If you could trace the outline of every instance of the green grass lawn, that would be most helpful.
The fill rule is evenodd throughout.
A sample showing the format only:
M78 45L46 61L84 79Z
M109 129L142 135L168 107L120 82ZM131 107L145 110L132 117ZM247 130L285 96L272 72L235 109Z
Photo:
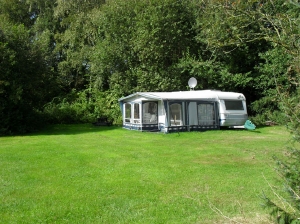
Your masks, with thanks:
M274 163L271 156L283 154L289 135L284 127L264 127L254 131L238 130L221 130L215 131L166 134L141 132L125 130L119 127L96 127L87 125L58 125L49 127L46 131L24 136L0 137L0 223L144 223L253 223L269 223L267 211L262 208L261 191L272 194L265 177L271 184L275 183Z

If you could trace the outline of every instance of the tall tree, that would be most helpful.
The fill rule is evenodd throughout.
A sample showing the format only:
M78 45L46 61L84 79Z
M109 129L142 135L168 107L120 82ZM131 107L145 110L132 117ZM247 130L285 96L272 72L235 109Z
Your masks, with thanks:
M29 5L26 1L14 0L0 0L0 13L1 15L5 15L13 24L22 24L28 28L31 27L34 22L34 15L29 9Z
M38 118L37 112L42 107L45 102L44 99L46 95L50 94L51 90L51 78L48 74L46 68L42 55L39 50L34 48L28 30L24 25L11 23L6 17L1 15L0 18L0 49L1 53L0 64L0 112L2 115L0 118L0 134L6 133L23 132L29 131L37 125Z
M207 51L211 53L210 58L206 57L204 65L213 78L208 80L213 87L223 90L240 91L245 94L248 102L250 103L263 96L259 84L259 79L260 75L256 68L265 61L259 55L273 47L261 31L261 23L259 18L256 14L256 10L259 5L258 1L202 1L198 6L200 12L197 21L198 34L196 39L206 43ZM249 110L250 114L253 111ZM197 63L194 64L199 67Z
M188 79L188 74L182 73L182 69L178 67L180 60L188 51L193 52L198 51L196 41L194 41L195 32L193 30L193 15L188 4L181 1L168 0L168 1L157 0L153 1L122 1L117 0L108 2L103 9L103 14L99 22L99 35L100 39L95 49L95 63L92 70L100 76L101 82L103 87L114 89L122 95L131 93L135 91L154 91L179 90L183 88L182 79L186 83Z
M136 28L136 15L144 3L141 1L136 1L132 0L126 1L114 0L107 3L103 7L95 22L96 26L99 27L97 34L98 34L98 39L93 54L92 68L91 69L94 76L95 83L95 87L100 89L102 91L111 90L117 92L119 96L132 92L137 86L136 76L134 69L138 62L133 47L133 43L132 39Z
M278 223L299 223L300 211L300 151L299 147L300 137L300 87L299 89L300 81L300 31L299 27L300 17L300 4L296 1L291 1L283 4L285 10L281 11L276 15L271 15L262 10L259 13L268 25L263 27L267 37L274 45L275 50L268 55L264 55L269 61L265 67L268 72L274 75L277 86L277 92L282 111L284 112L287 118L287 126L291 133L293 142L299 143L289 147L285 158L277 158L277 168L286 191L288 195L283 197L281 201L270 197L266 197L267 204L272 208L272 213ZM286 77L283 83L281 75ZM284 61L284 69L281 68ZM278 51L280 56L276 55ZM278 61L281 57L282 61Z
M200 50L200 47L195 40L195 30L193 29L194 21L193 12L189 2L168 0L166 1L156 0L158 1L151 1L137 16L136 33L134 37L134 49L140 63L137 69L138 75L138 84L140 89L146 91L153 91L182 90L186 87L189 74L183 71L178 65L183 57L188 53L196 56Z
M54 19L59 21L59 29L56 30L55 35L55 54L58 60L58 68L61 78L61 82L67 92L69 92L72 88L83 91L88 83L87 74L89 73L90 65L90 56L92 53L92 48L95 43L95 35L97 31L91 21L94 15L99 12L98 10L101 5L105 3L105 0L68 1L58 0L54 9Z

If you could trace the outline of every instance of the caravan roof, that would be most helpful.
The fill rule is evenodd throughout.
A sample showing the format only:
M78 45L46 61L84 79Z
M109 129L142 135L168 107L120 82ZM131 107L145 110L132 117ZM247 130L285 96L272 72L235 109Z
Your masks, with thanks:
M246 100L244 95L240 93L230 92L224 92L216 90L198 90L196 91L188 91L166 92L138 92L125 97L119 99L119 101L126 101L139 96L142 97L149 99L164 100L170 100L187 99L185 100L199 99L206 100L204 99L210 100L227 99L231 99L235 100L240 99Z

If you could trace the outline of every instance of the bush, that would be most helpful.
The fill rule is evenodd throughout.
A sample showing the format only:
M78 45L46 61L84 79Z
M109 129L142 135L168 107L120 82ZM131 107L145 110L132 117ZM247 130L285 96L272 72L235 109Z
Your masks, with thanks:
M6 115L1 117L0 115L0 136L5 135L22 134L32 132L41 129L45 124L46 123L45 118L41 112L24 104L19 104L21 105L15 105L11 106L8 110L5 111Z
M286 152L283 158L274 157L277 165L277 172L281 181L283 182L284 186L284 193L280 194L275 192L277 196L278 195L285 195L281 197L277 197L277 199L272 199L269 197L264 197L266 206L272 209L271 213L280 224L300 224L300 151L299 147L300 139L300 124L299 120L300 116L300 89L298 89L298 92L293 95L282 94L282 108L285 112L286 117L288 121L287 126L292 135L292 140L294 144L292 147L288 147Z
M49 103L44 106L44 113L47 118L48 122L52 124L61 124L84 123L92 123L96 121L98 117L105 116L111 121L116 124L121 123L122 119L118 102L118 97L113 95L109 93L101 93L99 92L92 95L87 91L84 91L77 93L74 91L66 97L62 98L55 98Z
M93 113L93 105L91 105L81 104L77 102L75 103L69 103L64 101L55 105L53 102L46 104L44 110L45 116L46 116L49 123L56 124L63 124L82 123L90 123L96 120L97 116Z
M273 122L275 124L282 125L286 125L287 123L287 119L284 113L278 110L274 111L270 111L268 110L261 114L257 114L256 116L252 117L251 116L251 120L255 125L259 126L263 126L266 125L266 122L269 121Z

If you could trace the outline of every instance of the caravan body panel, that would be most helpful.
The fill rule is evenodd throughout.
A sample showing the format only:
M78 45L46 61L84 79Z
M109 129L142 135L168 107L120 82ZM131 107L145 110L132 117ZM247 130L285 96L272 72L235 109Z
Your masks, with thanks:
M246 99L244 95L240 93L224 92L219 92L218 95L219 110L220 122L220 126L243 126L248 118L246 102Z

